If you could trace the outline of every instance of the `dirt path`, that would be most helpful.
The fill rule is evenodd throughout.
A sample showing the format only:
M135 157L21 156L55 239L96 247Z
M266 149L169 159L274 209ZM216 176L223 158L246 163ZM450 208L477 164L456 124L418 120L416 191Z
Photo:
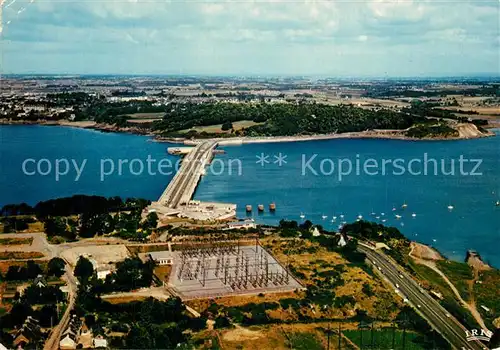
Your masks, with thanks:
M481 316L476 307L474 298L471 292L471 301L467 302L462 298L458 290L455 286L441 270L436 265L435 261L428 261L412 255L414 245L412 245L412 248L409 254L411 258L413 258L415 262L421 265L428 267L440 275L443 279L449 286L461 304L469 310L474 318L483 329L488 330ZM474 279L471 283L475 283L477 276L477 274ZM472 291L472 286L470 286L470 287Z

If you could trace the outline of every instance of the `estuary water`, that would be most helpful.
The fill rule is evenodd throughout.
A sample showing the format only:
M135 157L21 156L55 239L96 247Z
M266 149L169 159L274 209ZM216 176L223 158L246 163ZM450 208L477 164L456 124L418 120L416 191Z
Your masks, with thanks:
M147 137L129 134L105 133L92 130L54 126L0 125L0 206L10 203L25 202L34 206L38 201L78 194L130 197L141 197L156 201L175 173L174 168L169 175L166 168L161 175L153 164L151 174L156 171L156 175L149 175L146 168L148 155L155 160L167 159L174 163L178 160L178 157L168 155L166 151L167 145L153 142ZM62 175L65 171L65 159L69 164L67 175ZM56 162L58 162L60 175L56 179ZM144 170L140 172L139 160L143 163ZM77 169L81 169L79 178ZM130 168L130 162L135 160ZM49 172L48 161L51 167ZM120 172L120 159L122 163Z
M342 139L306 142L258 144L223 147L226 153L217 156L198 186L195 199L238 204L238 217L250 216L260 223L276 224L282 218L300 221L308 219L329 229L336 229L343 221L352 222L359 217L397 227L408 237L434 246L451 259L462 260L467 249L475 249L491 264L500 268L498 245L500 237L500 206L494 205L500 198L500 137L455 141L409 141L362 139ZM41 200L77 194L89 194L157 199L173 176L178 158L167 154L166 149L171 145L151 142L148 137L63 127L31 126L0 126L0 205L24 202L34 205ZM268 210L269 203L275 203L277 208L274 214ZM252 214L245 213L246 204L253 205ZM259 204L266 206L263 214L256 211Z

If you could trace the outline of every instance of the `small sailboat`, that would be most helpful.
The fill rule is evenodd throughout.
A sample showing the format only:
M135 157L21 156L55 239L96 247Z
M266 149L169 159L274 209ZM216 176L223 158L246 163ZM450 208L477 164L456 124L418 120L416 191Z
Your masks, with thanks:
M344 215L342 214L340 214L340 218L343 219L344 217Z
M403 209L407 208L408 205L405 203L403 203L402 207Z
M305 216L302 212L300 215L301 220L302 219L306 218L305 217Z
M343 220L342 225L346 225L347 223L348 222L344 221Z
M360 220L364 217L362 215L358 215L357 218L359 220Z
M374 217L378 220L380 219L380 216L378 216Z
M412 217L416 217L416 213L412 213Z
M449 209L450 211L454 209L454 206L452 205L448 205L447 209L448 207L448 211Z
M375 216L376 214L376 213L372 211L371 214L371 216Z
M383 212L382 211L381 216L385 216L385 213Z
M332 218L332 222L335 222L337 218L337 216L333 216Z
M384 223L388 220L385 219L380 220Z
M435 239L433 239L433 242L437 242L437 240Z
M394 207L393 206L392 211L396 211L396 207Z
M395 218L399 220L402 216L397 214L396 213Z
M496 201L495 205L498 206L500 206L500 201Z
M324 220L329 216L326 215L322 215L322 219Z

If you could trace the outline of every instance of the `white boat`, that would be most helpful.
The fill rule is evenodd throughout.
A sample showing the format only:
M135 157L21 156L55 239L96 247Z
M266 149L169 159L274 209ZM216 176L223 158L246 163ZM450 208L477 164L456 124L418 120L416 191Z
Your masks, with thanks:
M362 215L358 215L357 219L358 218L360 220L364 217Z
M416 213L412 213L412 217L416 217Z
M397 214L395 216L396 219L400 219L402 216Z
M500 201L496 201L495 205L498 206L500 206Z
M346 225L347 223L348 222L344 221L343 220L342 225Z
M305 216L302 212L300 215L301 220L302 219L306 218L305 217Z
M376 214L376 213L372 211L371 214L371 216L375 216Z
M383 212L382 211L381 216L385 216L385 213Z
M322 215L322 219L324 220L329 216L326 215Z
M447 208L449 209L447 210L451 210L450 211L454 209L454 206L453 205L449 205Z
M408 205L405 203L403 203L402 207L403 209L407 207Z
M380 219L380 216L378 216L374 217L378 220Z
M380 220L384 223L388 220L385 219Z
M435 239L433 239L433 242L437 242L437 240Z
M394 207L393 206L392 211L396 211L396 208Z
M344 215L342 214L340 214L340 218L344 218Z

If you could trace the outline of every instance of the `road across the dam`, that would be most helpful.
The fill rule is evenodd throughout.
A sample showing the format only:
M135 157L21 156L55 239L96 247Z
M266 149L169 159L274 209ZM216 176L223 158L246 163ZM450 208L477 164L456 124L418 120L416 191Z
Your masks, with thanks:
M181 205L187 203L192 197L199 181L204 172L204 168L212 156L213 150L217 146L217 142L213 141L206 141L198 144L193 149L184 159L180 168L163 193L158 201L161 204L171 208L177 208Z

